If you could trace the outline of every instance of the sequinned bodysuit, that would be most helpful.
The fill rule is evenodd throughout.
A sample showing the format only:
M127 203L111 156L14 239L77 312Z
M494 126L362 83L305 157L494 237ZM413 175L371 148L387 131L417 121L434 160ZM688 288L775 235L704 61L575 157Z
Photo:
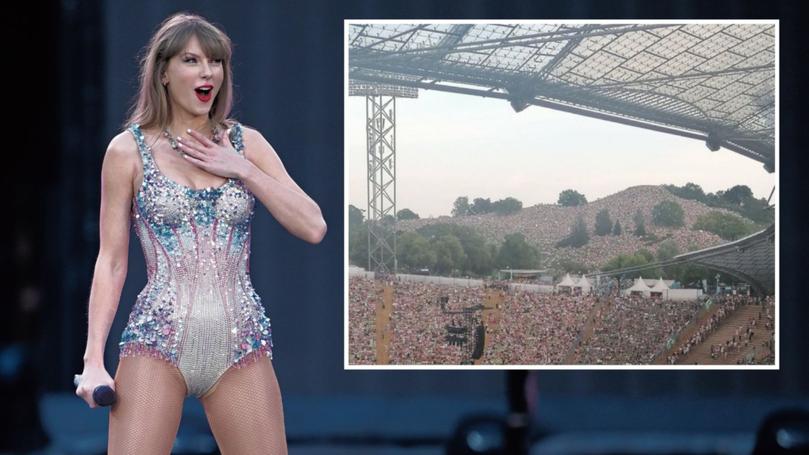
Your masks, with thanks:
M271 327L259 297L253 288L249 274L251 223L254 212L255 198L241 180L231 178L219 186L195 190L171 180L160 171L138 125L127 128L135 137L143 164L144 179L133 199L131 218L144 252L148 278L147 284L138 295L119 343L121 357L142 355L163 359L176 366L184 377L189 395L203 397L230 366L239 368L264 356L272 358ZM237 123L230 129L229 138L238 153L243 156L242 127Z

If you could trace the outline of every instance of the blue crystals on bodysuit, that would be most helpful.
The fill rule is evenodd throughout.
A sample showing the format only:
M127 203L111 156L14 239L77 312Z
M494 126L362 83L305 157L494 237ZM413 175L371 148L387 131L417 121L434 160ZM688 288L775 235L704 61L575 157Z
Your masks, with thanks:
M206 291L205 297L221 304L230 325L228 339L232 340L230 360L238 364L263 355L271 357L272 344L270 322L249 278L250 226L254 212L255 198L241 181L230 179L218 187L195 189L184 186L163 175L154 160L153 153L137 124L129 128L137 143L143 163L143 183L133 199L132 222L142 246L149 276L148 283L138 296L120 340L121 356L146 355L162 358L177 365L184 343L198 335L187 330L186 319ZM241 125L235 124L230 130L229 139L238 153L243 154Z

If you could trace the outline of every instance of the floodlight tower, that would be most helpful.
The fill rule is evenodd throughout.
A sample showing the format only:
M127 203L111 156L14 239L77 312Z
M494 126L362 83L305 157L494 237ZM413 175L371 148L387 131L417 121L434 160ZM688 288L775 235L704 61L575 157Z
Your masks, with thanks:
M396 243L397 216L396 209L396 97L417 98L417 88L378 84L370 84L349 80L349 96L366 96L367 192L368 248L368 271L387 273L397 273Z

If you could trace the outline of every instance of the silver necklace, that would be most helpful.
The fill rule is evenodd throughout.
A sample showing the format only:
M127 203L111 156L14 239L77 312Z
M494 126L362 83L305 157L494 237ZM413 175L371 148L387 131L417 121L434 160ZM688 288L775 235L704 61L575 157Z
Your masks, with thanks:
M163 135L168 141L171 148L176 151L179 151L179 145L177 141L177 137L171 134L168 128L165 128L162 133ZM214 126L212 131L212 135L211 140L215 143L219 144L221 141L220 132L218 126Z

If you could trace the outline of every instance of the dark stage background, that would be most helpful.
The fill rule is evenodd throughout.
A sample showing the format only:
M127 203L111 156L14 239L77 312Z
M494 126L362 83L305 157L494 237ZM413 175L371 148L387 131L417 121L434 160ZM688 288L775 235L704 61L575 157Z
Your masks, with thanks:
M11 134L22 124L24 134L6 147L6 156L16 158L5 181L14 209L7 227L3 278L13 292L11 317L4 319L2 341L24 340L28 390L38 395L72 394L72 375L81 371L86 337L86 307L98 245L98 219L101 161L108 141L119 132L136 88L137 56L156 26L170 13L183 10L199 13L221 26L234 42L235 118L262 131L278 152L291 176L319 203L330 230L322 243L314 247L292 237L258 205L254 222L251 267L254 286L268 308L273 327L274 363L285 400L290 440L366 433L400 437L449 434L451 426L419 430L419 415L442 402L451 424L466 411L477 409L502 413L506 406L505 373L498 371L343 371L343 214L343 19L434 19L739 18L780 19L780 256L780 371L544 371L539 373L540 423L548 429L607 429L615 427L629 405L662 398L677 415L635 413L623 426L648 429L754 430L760 409L743 407L756 400L806 405L809 383L805 329L807 322L805 279L807 196L804 134L806 96L803 25L805 8L800 2L601 1L573 2L418 1L396 2L311 0L306 2L212 1L142 2L65 0L58 2L22 5L23 13L10 18L18 55L5 65L15 84L5 87L19 113ZM131 235L129 273L106 348L106 367L112 376L117 365L117 344L131 306L146 280L143 257L137 238ZM720 403L723 408L696 425L689 407L677 403ZM567 412L565 402L580 408L565 421L555 420L550 411ZM414 400L399 424L394 403ZM346 420L367 419L370 414L380 416L366 426L352 427ZM746 408L748 415L737 425L726 422ZM24 395L18 385L7 396Z

